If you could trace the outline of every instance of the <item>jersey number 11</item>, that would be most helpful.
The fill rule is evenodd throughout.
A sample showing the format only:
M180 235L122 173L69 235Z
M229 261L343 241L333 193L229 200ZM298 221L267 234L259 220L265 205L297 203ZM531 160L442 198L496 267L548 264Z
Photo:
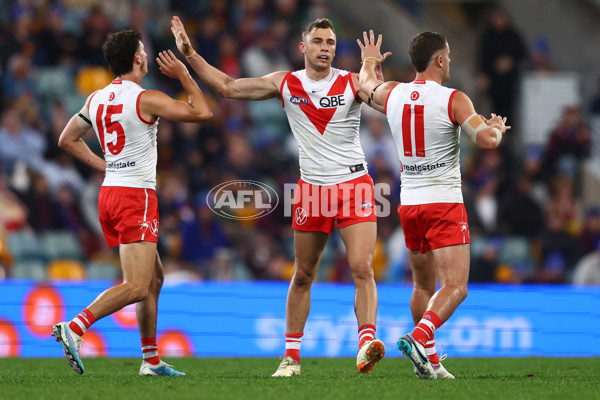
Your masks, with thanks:
M425 157L425 145L424 122L424 105L417 105L405 104L403 109L402 122L402 135L404 152L404 156L409 157L413 157L412 142L412 114L415 118L414 129L415 147L416 157Z

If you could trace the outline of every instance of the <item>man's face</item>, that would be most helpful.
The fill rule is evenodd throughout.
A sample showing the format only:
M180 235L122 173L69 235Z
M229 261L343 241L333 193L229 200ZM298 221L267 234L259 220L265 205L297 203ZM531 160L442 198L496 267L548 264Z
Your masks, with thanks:
M305 40L300 45L300 50L305 56L308 65L317 71L322 71L330 67L334 59L336 47L336 37L332 30L328 28L314 28L307 36Z
M148 66L147 55L144 49L144 45L140 40L139 45L138 52L135 54L140 57L141 67L141 71L144 76L148 73Z

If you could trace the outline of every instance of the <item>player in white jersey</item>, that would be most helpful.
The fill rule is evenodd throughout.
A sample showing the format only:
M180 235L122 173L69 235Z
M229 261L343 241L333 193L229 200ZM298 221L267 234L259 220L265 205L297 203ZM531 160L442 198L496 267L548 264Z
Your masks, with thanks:
M417 376L429 379L455 379L441 364L435 348L434 331L448 320L462 301L466 298L470 256L468 223L462 197L459 158L459 134L464 131L480 148L495 148L500 144L503 135L510 127L505 125L506 119L493 114L489 121L477 114L471 101L465 93L441 86L450 78L450 50L445 36L434 32L424 32L414 37L409 46L409 58L416 71L416 80L410 83L384 82L376 76L375 69L389 54L380 55L381 34L376 43L373 31L364 34L364 44L358 39L362 52L363 65L359 74L362 88L370 92L372 101L384 107L397 146L402 168L401 177L402 186L399 213L413 273L413 292L410 303L415 329L398 340L399 349L413 362ZM436 292L436 280L440 282L441 288Z
M116 77L111 84L89 96L84 106L78 114L72 117L59 138L58 145L92 168L105 173L98 204L101 224L109 247L119 246L123 283L108 289L102 293L85 309L70 322L61 322L54 325L52 333L61 344L70 365L77 373L82 374L84 369L80 356L80 349L84 333L95 321L113 313L130 304L136 303L136 312L142 344L143 359L139 374L154 376L185 376L160 359L156 340L157 304L163 281L163 267L156 249L158 237L158 206L155 191L157 155L156 139L158 120L161 116L175 121L198 122L211 118L212 114L199 87L190 76L186 67L170 51L160 53L157 62L162 73L169 77L179 80L188 96L188 102L177 101L159 91L142 89L141 81L148 71L148 62L139 31L126 30L109 35L103 46L104 57ZM91 127L96 132L104 154L104 159L94 154L82 139Z
M377 307L377 294L372 265L376 239L376 222L372 179L367 173L367 167L359 139L360 101L368 101L367 93L360 88L358 74L331 68L335 54L336 38L332 24L327 18L318 19L307 26L303 33L299 48L305 59L305 69L300 71L279 71L257 78L234 79L210 65L193 50L183 25L178 17L173 17L172 28L178 48L202 80L222 97L251 100L280 98L299 146L301 175L295 193L293 221L295 258L294 271L287 298L286 317L286 352L274 377L300 375L300 346L306 321L309 313L311 288L325 245L336 221L347 251L349 265L356 288L355 305L359 334L359 351L357 357L357 370L362 373L369 373L384 354L384 344L374 337Z

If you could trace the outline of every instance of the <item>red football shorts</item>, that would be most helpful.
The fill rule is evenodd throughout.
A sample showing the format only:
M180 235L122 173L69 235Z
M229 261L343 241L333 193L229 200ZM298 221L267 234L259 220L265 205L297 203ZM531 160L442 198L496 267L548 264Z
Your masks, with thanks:
M370 175L366 174L355 179L335 185L321 186L308 183L300 179L294 191L294 200L292 228L301 231L316 231L331 233L336 220L339 229L362 222L376 222L373 181Z
M98 203L99 218L108 246L113 247L123 244L141 241L158 242L159 217L158 212L158 203L155 190L139 188L123 187L101 186Z
M405 242L408 249L413 250L419 250L423 254L431 250L454 245L471 243L470 239L467 216L464 204L460 203L432 203L430 204L398 206L398 211L405 238Z

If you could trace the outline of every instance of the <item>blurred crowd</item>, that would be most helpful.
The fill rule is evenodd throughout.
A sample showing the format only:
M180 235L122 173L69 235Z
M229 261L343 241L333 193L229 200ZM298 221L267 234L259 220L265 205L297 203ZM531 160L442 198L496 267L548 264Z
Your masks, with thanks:
M151 70L142 85L148 89L159 89L175 97L182 96L180 83L161 75L153 61L158 51L175 48L169 24L172 14L182 17L197 52L213 65L233 77L257 77L274 71L303 69L304 63L298 45L302 28L316 17L330 17L337 27L338 41L335 67L359 72L360 58L354 37L346 37L342 25L323 0L225 0L203 1L161 0L119 1L25 0L5 2L0 11L0 75L2 114L0 124L0 263L3 276L10 277L21 262L10 247L10 237L26 231L41 236L55 232L70 232L82 248L82 262L101 261L118 266L118 258L106 246L98 221L97 196L103 177L73 159L57 147L58 135L91 92L106 85L113 79L104 62L101 45L109 32L131 27L141 31ZM169 280L289 280L294 260L291 223L282 206L263 218L239 221L217 217L206 204L208 191L220 183L238 179L260 181L283 193L283 185L297 182L299 176L297 147L279 100L252 102L221 99L199 82L210 102L215 118L202 125L161 120L158 129L158 170L157 189L160 211L159 251ZM592 147L588 116L600 112L599 99L592 104L568 107L546 142L521 148L519 139L522 134L516 125L498 150L479 150L462 140L463 185L473 241L471 282L556 283L575 281L577 265L600 254L600 209L581 206L582 166ZM391 216L379 219L374 269L379 282L405 282L411 279L400 221L395 211L401 189L396 148L384 116L363 106L361 139L374 182L390 184ZM528 46L504 13L492 14L489 25L481 32L480 87L490 99L492 110L515 120L514 106L521 72L527 69L546 72L552 69L544 59L545 43ZM334 232L323 256L318 278L323 281L351 281L340 236ZM385 71L387 79L408 80L406 72ZM93 151L101 154L95 135L89 134L85 140Z

